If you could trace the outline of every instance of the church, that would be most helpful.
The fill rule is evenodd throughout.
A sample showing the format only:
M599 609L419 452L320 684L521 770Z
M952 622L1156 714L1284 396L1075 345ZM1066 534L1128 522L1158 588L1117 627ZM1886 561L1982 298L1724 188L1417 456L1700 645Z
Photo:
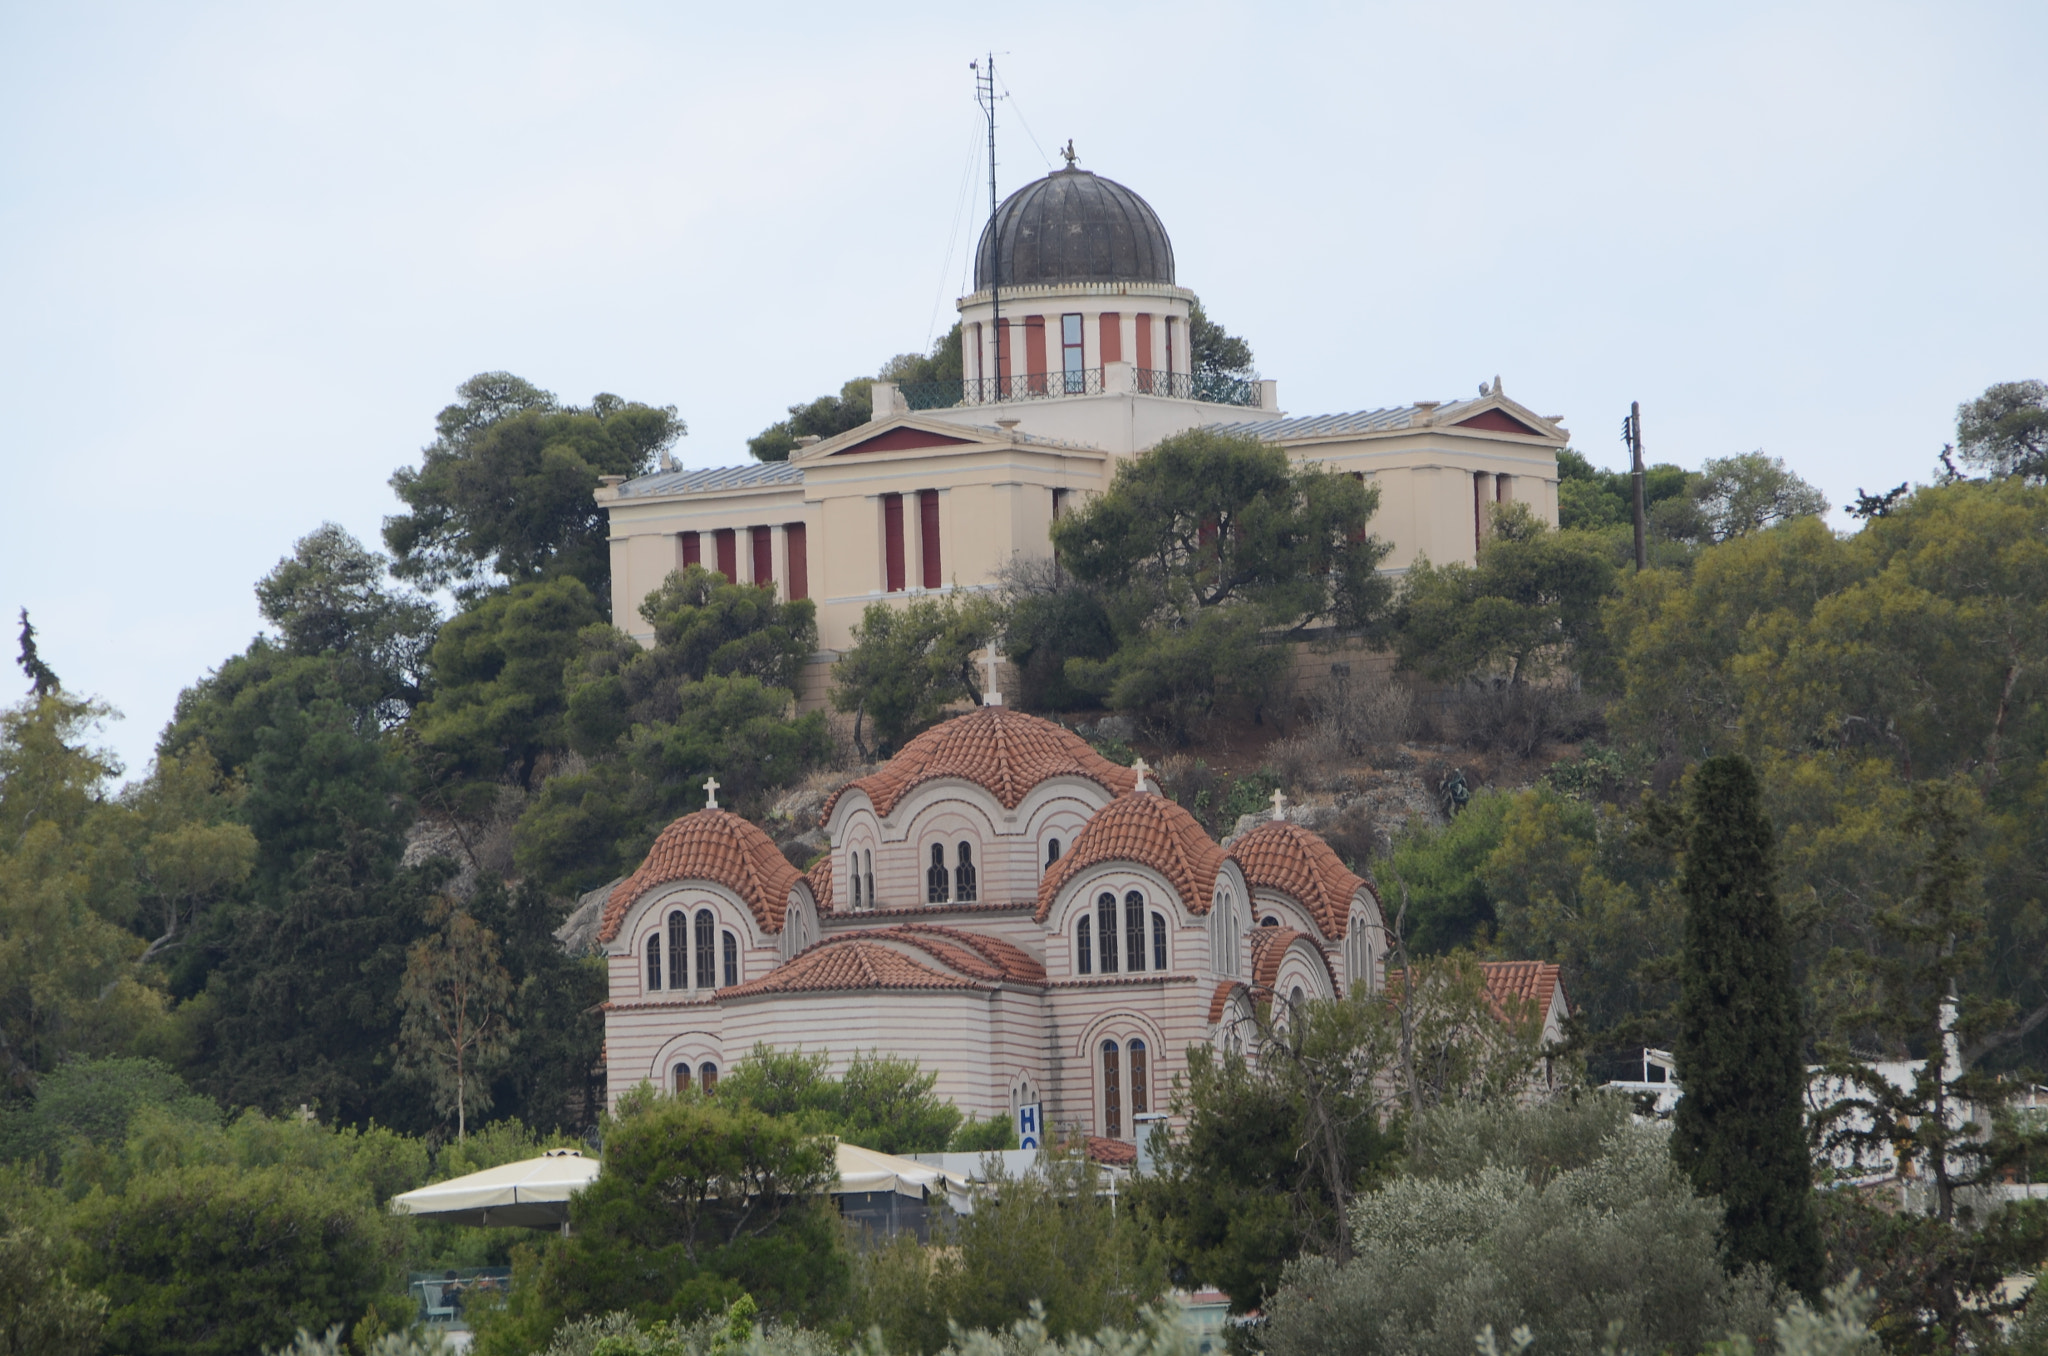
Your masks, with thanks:
M606 1070L611 1100L637 1084L707 1087L758 1044L830 1050L835 1068L868 1049L917 1060L963 1113L1086 1136L1107 1159L1128 1155L1140 1118L1161 1115L1192 1044L1228 1045L1263 1005L1375 991L1384 981L1388 929L1375 893L1322 839L1280 812L1223 848L1138 765L1124 768L1057 723L1004 707L992 692L985 706L924 731L884 765L835 792L823 811L829 852L801 873L760 828L710 802L665 828L636 872L604 894L596 939L607 959ZM1194 368L1187 331L1195 294L1178 285L1172 244L1155 211L1128 187L1068 164L1003 201L980 239L973 293L961 299L964 379L915 387L877 381L868 424L798 448L791 461L608 479L596 495L609 520L615 625L651 641L638 603L673 571L694 563L817 605L821 645L798 697L816 706L865 609L877 602L992 588L1009 561L1050 556L1050 524L1111 481L1118 463L1185 429L1233 429L1380 486L1375 532L1394 546L1386 567L1475 559L1494 503L1522 502L1554 525L1563 425L1505 397L1497 377L1474 397L1302 418L1282 412L1275 381L1222 378ZM1490 985L1532 1002L1554 1038L1567 1009L1556 966L1514 962L1487 968Z
M1525 502L1542 521L1557 523L1557 460L1569 430L1505 396L1497 377L1470 398L1296 417L1280 409L1277 381L1223 378L1194 369L1187 330L1195 293L1179 285L1172 241L1153 208L1124 185L1070 165L1018 190L1000 205L978 242L974 292L959 299L965 378L913 386L877 381L868 424L798 449L789 461L606 478L595 494L608 519L614 625L646 642L653 634L638 605L673 570L696 563L816 605L822 650L800 693L808 706L822 699L826 670L873 602L988 588L1010 560L1048 556L1050 523L1108 485L1118 464L1170 435L1197 428L1232 429L1378 486L1381 500L1371 531L1393 546L1383 568L1400 572L1422 556L1437 564L1474 561L1494 502Z

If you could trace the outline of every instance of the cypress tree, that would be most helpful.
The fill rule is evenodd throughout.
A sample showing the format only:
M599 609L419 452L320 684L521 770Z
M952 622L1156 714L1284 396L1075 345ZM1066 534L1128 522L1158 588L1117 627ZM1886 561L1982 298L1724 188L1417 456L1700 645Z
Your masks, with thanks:
M1684 1094L1676 1110L1672 1152L1699 1192L1719 1197L1724 1209L1727 1264L1765 1263L1781 1282L1809 1297L1819 1292L1823 1263L1802 1114L1806 1081L1799 1010L1784 919L1772 882L1773 836L1750 764L1737 755L1703 761L1693 779L1682 889L1686 908L1676 1060Z

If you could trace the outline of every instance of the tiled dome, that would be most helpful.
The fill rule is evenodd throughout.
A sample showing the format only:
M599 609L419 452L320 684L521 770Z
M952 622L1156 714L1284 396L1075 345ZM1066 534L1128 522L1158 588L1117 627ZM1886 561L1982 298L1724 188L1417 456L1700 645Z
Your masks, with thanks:
M1237 840L1226 855L1240 866L1250 889L1273 889L1305 905L1327 939L1337 940L1347 933L1351 900L1367 882L1349 870L1320 836L1300 825L1269 819Z
M701 880L725 886L746 902L764 933L780 933L789 894L801 876L763 831L740 817L720 809L708 809L679 818L662 831L637 871L614 889L606 903L598 942L613 941L632 905L649 890L666 883L683 880Z
M1012 943L956 929L925 925L905 925L828 938L759 979L718 993L719 1001L769 994L866 990L943 990L982 989L1006 983L1041 985L1046 977L1043 965Z
M942 778L957 778L984 787L1007 809L1014 809L1036 785L1058 775L1086 777L1116 795L1132 790L1136 774L1098 754L1085 740L1053 722L1002 707L984 706L969 714L942 723L918 735L877 772L842 787L827 802L822 813L828 821L840 798L853 789L864 790L880 815L888 815L907 793L923 783Z
M1036 919L1045 920L1058 893L1075 874L1104 862L1130 862L1148 867L1166 878L1191 913L1201 914L1209 911L1217 873L1225 860L1224 853L1185 809L1163 796L1147 792L1136 792L1121 797L1094 815L1055 866L1045 874L1040 884Z

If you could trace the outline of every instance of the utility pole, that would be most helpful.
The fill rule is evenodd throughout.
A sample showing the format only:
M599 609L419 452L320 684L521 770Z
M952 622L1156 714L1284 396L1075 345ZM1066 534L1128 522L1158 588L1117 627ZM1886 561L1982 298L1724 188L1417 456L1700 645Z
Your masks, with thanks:
M1631 451L1632 465L1632 508L1635 562L1638 573L1646 567L1645 512L1645 469L1643 457L1639 402L1632 402L1630 415L1625 419L1623 436Z
M991 329L995 375L987 386L995 392L994 399L1000 401L1003 397L1002 359L1004 344L999 294L1001 252L999 234L996 228L997 198L997 174L995 148L996 106L995 69L991 51L986 57L986 66L970 63L977 73L976 84L977 101L985 110L987 126L990 215L989 220L990 262Z

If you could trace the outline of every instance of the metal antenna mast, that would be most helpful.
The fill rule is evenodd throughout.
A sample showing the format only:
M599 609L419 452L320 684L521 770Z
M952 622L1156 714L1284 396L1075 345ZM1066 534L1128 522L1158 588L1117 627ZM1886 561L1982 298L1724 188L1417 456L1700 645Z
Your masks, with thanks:
M996 109L995 70L992 51L986 57L986 64L969 63L976 72L976 97L985 112L987 122L990 214L989 219L990 260L989 282L991 301L991 329L994 352L995 379L985 384L985 389L993 389L995 400L1002 400L1002 371L1003 337L999 293L1001 251L995 220L998 206L995 145Z

